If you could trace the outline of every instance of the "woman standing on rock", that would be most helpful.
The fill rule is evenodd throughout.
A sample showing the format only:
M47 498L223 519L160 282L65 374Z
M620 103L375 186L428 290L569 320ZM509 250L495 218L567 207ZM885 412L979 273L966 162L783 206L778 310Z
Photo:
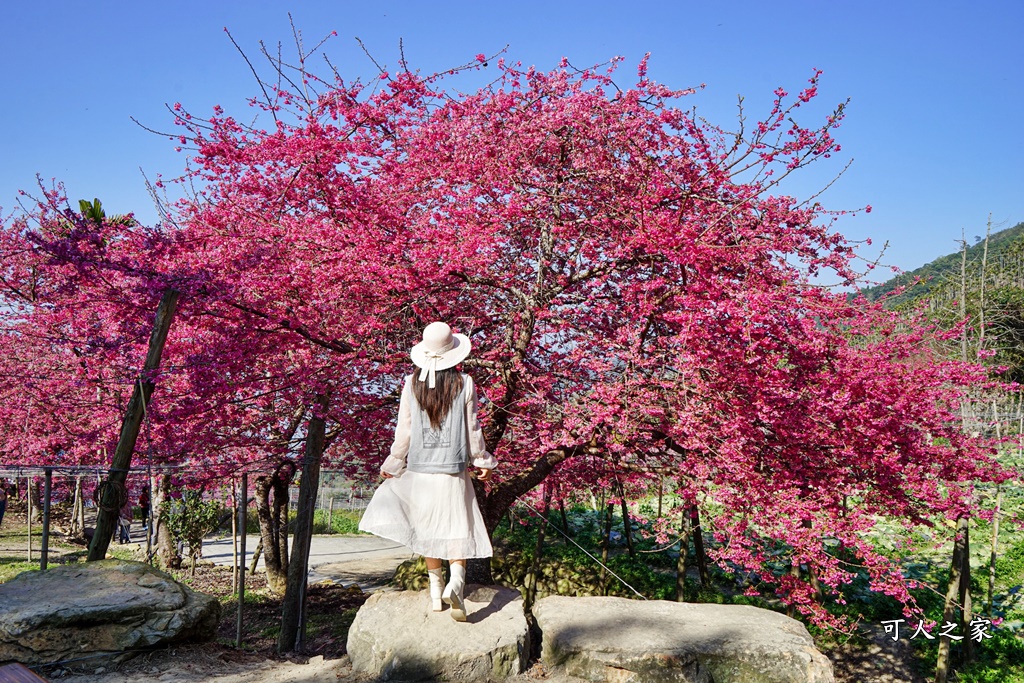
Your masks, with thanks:
M451 606L451 616L458 621L467 620L463 598L466 558L490 558L492 549L467 468L470 464L479 470L475 478L486 482L497 462L487 451L477 417L477 394L472 378L453 369L471 352L467 336L453 333L447 324L436 321L424 328L422 342L413 346L410 355L418 371L406 377L402 391L395 437L389 456L381 466L381 475L386 479L375 492L360 522L359 529L400 543L426 558L433 611L442 611L444 602ZM450 581L444 586L442 559L450 560Z

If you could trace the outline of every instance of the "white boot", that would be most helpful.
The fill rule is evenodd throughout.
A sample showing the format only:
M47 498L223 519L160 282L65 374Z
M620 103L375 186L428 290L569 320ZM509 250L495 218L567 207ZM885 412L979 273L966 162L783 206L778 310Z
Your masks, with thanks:
M443 572L443 568L440 567L436 569L428 569L428 574L432 611L439 612L443 610L442 595L444 583Z
M465 566L454 562L450 564L451 577L447 585L444 589L442 597L443 601L451 606L451 615L454 620L462 622L466 621L467 617L463 597L463 592L465 581Z

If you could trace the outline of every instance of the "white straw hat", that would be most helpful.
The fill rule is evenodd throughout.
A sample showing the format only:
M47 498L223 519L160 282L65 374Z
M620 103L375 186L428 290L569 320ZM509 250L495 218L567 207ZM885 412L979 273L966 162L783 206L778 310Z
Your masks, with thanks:
M419 376L419 381L428 381L429 388L435 388L435 372L453 367L463 360L470 354L471 344L467 335L453 333L449 325L442 322L433 322L424 329L422 341L414 346L411 350L410 355L414 364L421 369Z

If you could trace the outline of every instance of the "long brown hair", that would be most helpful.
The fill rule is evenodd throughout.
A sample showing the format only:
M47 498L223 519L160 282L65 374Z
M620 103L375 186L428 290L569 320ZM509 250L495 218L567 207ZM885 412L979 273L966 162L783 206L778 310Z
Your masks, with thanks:
M414 373L412 386L414 395L419 404L429 417L433 429L439 429L455 400L461 392L463 385L462 374L453 368L435 371L435 388L431 389L426 381L420 381L418 371Z

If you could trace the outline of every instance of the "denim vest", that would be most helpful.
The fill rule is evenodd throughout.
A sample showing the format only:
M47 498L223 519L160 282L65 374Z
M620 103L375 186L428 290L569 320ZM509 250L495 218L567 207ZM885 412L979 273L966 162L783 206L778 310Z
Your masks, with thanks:
M468 445L465 418L466 387L468 383L464 379L462 388L441 424L439 429L433 429L429 417L413 395L413 404L411 412L411 423L410 446L407 458L407 466L410 471L425 473L445 473L452 474L461 472L466 469L468 458Z

